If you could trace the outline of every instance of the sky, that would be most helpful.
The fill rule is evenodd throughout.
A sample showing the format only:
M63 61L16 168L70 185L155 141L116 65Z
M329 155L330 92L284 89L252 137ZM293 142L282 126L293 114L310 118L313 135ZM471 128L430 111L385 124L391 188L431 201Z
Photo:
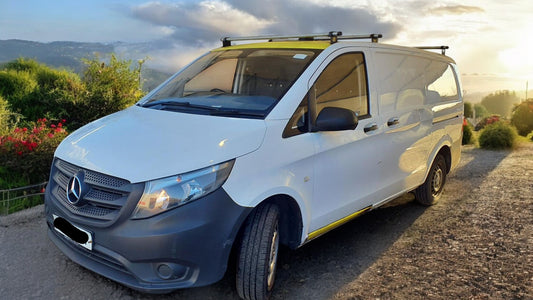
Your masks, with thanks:
M463 87L467 94L507 89L524 91L528 80L533 89L533 2L529 0L452 0L446 1L420 0L236 0L195 1L93 0L72 1L68 0L0 0L0 40L17 39L45 42L58 41L73 41L110 43L120 41L139 45L139 59L149 56L147 65L166 71L175 71L208 50L221 45L220 38L224 36L239 36L269 34L297 34L318 33L339 30L346 34L382 33L384 37L380 42L408 46L449 45L448 55L455 59L462 75Z

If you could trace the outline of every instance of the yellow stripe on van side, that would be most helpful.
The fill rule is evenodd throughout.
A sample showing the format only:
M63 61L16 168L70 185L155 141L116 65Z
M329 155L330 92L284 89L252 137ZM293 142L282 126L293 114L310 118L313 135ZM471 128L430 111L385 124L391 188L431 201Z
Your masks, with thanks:
M273 42L255 43L243 44L225 47L218 48L211 51L220 51L240 49L270 48L301 49L325 49L332 44L328 41L288 41L286 42Z
M307 240L307 241L311 240L332 230L346 223L360 215L368 211L373 207L369 206L365 208L345 217L330 224L310 233L309 234Z

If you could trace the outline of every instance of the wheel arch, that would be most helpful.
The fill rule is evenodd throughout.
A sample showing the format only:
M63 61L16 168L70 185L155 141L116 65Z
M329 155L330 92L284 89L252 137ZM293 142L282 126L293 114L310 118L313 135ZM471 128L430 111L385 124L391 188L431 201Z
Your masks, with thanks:
M443 155L444 158L446 163L446 173L449 173L451 169L451 150L449 146L445 145L443 145L437 153L437 155L439 154Z
M264 200L261 204L266 203L272 203L277 205L280 210L280 241L282 244L294 249L300 246L303 229L303 222L300 208L296 200L288 195L282 194L274 195Z
M428 160L427 165L428 167L426 172L425 179L428 175L430 170L430 167L433 163L435 159L439 154L443 155L444 158L446 163L446 173L449 173L451 169L452 163L452 155L451 148L452 146L451 139L446 139L444 136L443 139L437 144L438 146L434 148L434 149Z
M268 197L255 206L248 214L244 221L240 225L239 232L242 232L246 224L246 218L252 215L255 210L268 203L274 204L278 206L280 210L280 240L281 244L285 245L292 249L295 249L301 245L301 241L303 229L303 222L302 215L299 204L297 202L293 197L285 194L277 194Z

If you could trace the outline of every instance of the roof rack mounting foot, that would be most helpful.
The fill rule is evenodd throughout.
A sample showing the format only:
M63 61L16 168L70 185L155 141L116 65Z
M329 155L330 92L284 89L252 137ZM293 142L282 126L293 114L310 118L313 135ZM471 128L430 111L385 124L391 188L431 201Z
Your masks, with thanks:
M426 50L441 50L441 54L444 55L445 55L447 49L449 49L449 46L444 46L444 45L442 46L424 46L414 47L416 48Z

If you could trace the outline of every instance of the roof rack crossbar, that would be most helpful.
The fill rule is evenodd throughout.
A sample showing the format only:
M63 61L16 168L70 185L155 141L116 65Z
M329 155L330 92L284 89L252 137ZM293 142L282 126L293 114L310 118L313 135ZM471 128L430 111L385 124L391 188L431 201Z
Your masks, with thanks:
M444 46L444 45L442 46L423 46L415 47L415 48L427 50L441 50L441 54L444 55L445 55L446 50L449 49L449 46Z
M330 31L329 33L317 34L288 35L278 35L280 36L272 35L257 36L235 37L225 37L221 38L222 43L224 47L231 46L231 42L240 41L263 40L267 40L270 42L274 40L287 40L291 39L306 40L330 40L331 43L336 43L340 39L371 39L372 43L377 43L379 38L382 38L382 34L358 35L342 35L342 31Z

